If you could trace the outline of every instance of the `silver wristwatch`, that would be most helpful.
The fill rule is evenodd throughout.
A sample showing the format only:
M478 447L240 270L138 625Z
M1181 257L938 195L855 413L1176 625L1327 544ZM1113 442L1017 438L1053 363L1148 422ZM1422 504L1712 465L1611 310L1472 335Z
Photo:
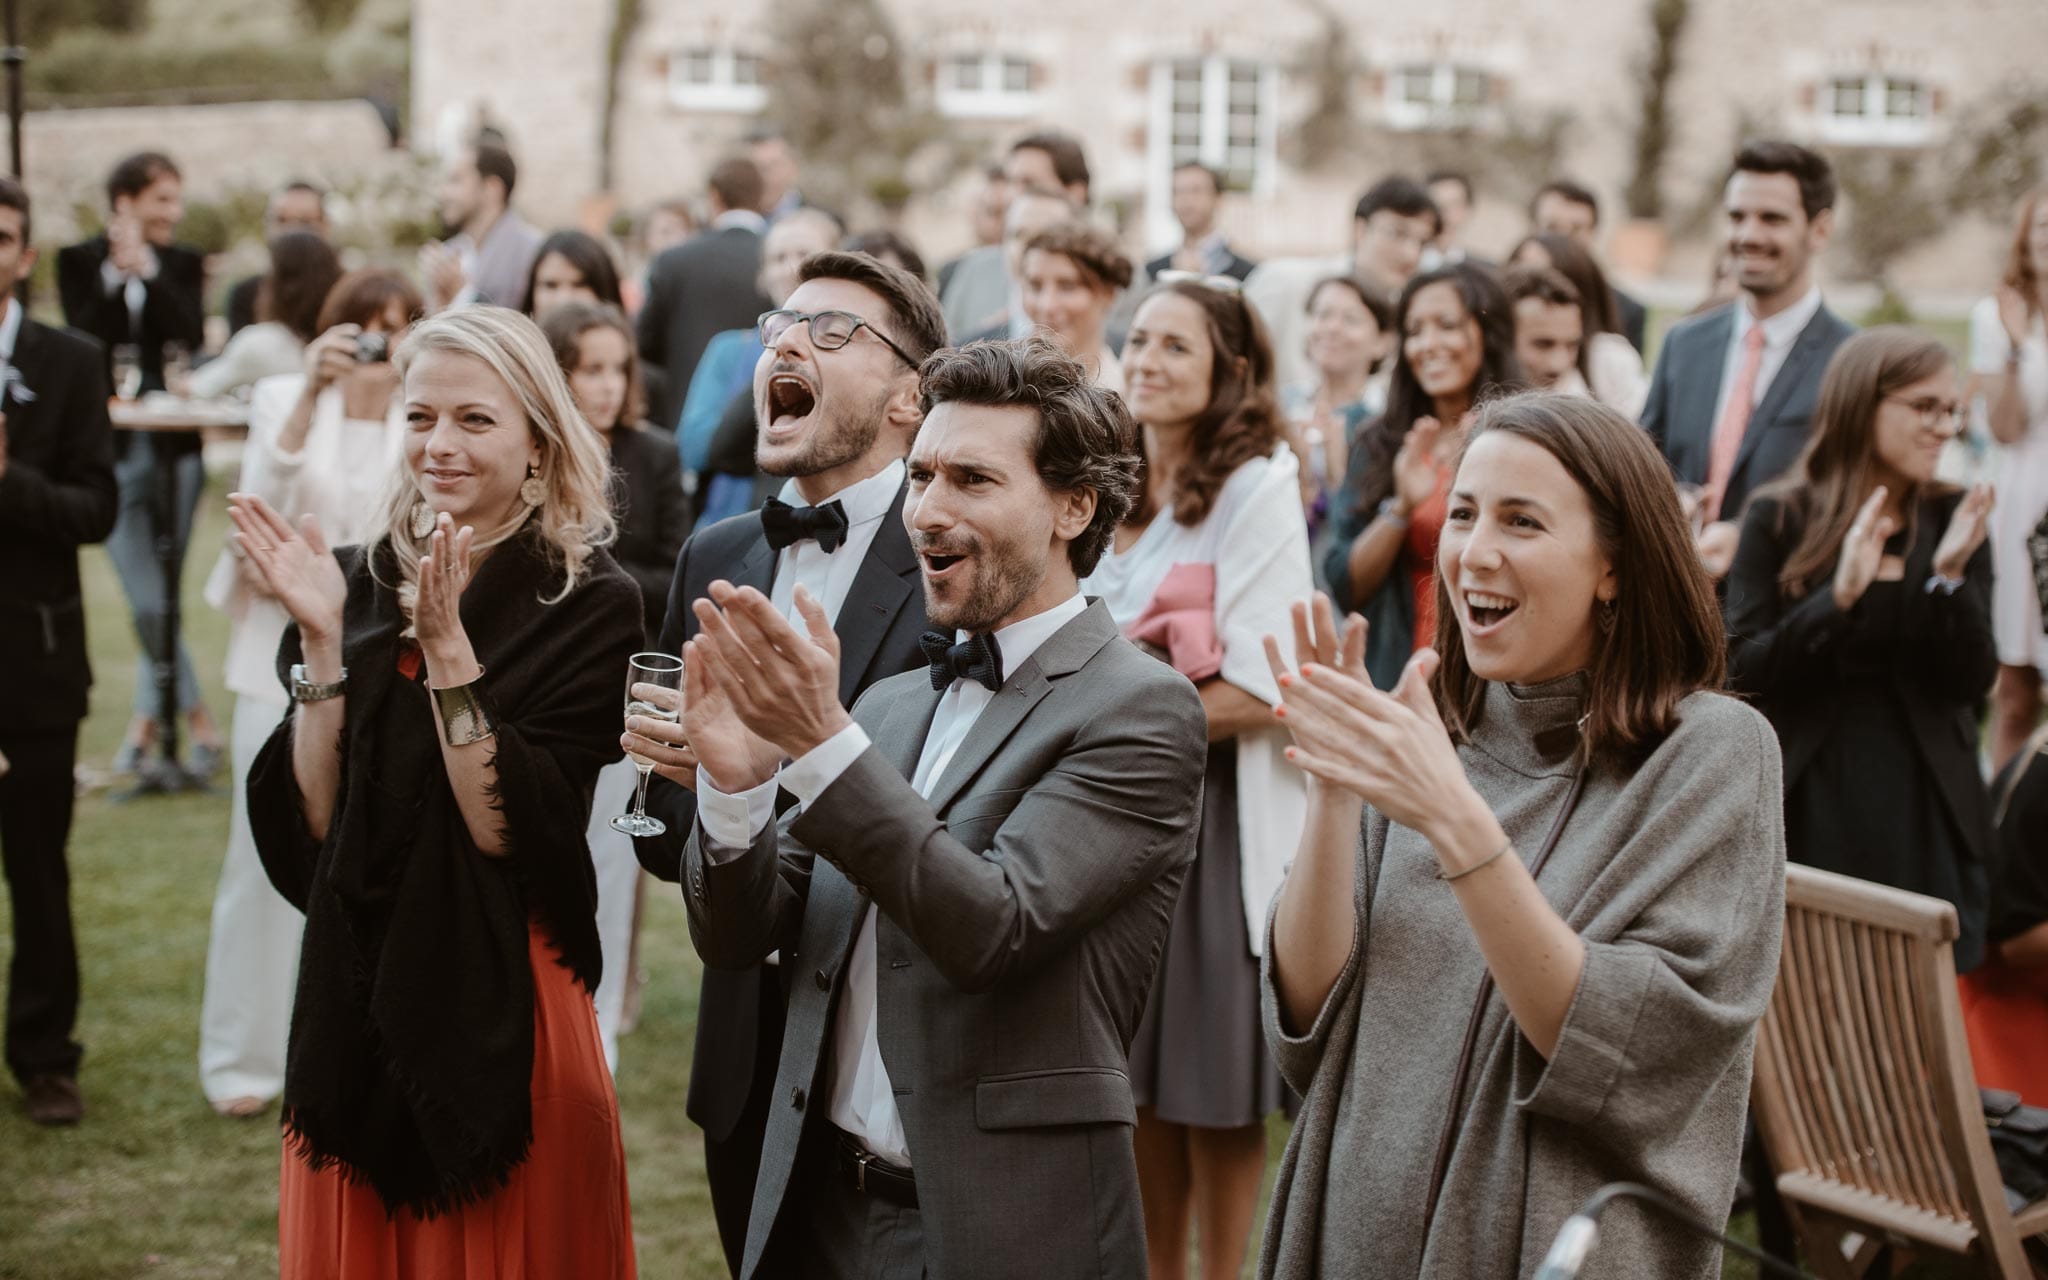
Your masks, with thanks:
M332 682L322 683L309 682L306 677L306 668L304 664L295 664L290 668L291 698L296 703L309 703L335 698L345 693L347 680L347 669L343 668L338 678Z

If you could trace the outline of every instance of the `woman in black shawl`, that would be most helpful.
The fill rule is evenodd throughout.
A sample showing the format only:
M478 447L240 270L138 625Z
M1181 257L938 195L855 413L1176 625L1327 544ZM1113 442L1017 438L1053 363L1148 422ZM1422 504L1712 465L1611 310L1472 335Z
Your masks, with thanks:
M407 458L374 543L329 554L314 526L298 532L255 497L230 497L237 540L292 616L278 665L295 704L250 770L251 826L271 881L308 917L286 1068L280 1231L282 1275L483 1277L521 1269L530 1275L632 1276L634 1268L617 1108L590 1002L600 976L593 872L584 834L596 772L615 754L627 659L641 642L638 588L601 548L613 538L604 460L536 326L509 310L470 306L424 321L402 345Z

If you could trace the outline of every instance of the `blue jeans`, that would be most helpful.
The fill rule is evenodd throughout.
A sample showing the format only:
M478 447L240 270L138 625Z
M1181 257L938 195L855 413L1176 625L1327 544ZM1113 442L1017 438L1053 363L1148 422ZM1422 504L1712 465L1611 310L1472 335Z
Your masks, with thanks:
M156 554L152 513L157 462L149 437L136 432L114 466L120 500L118 518L105 544L129 604L142 651L138 655L133 709L136 715L155 720L160 710L154 665L159 656L165 603L164 582ZM195 450L172 461L177 481L177 553L182 565L204 481L203 459ZM201 705L199 685L181 632L176 649L177 695L180 713L188 714Z

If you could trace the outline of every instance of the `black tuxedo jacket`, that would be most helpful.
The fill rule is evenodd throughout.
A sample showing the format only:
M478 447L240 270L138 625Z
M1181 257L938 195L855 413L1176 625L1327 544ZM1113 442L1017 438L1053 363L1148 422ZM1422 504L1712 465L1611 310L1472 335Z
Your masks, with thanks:
M12 356L19 380L0 394L7 439L7 464L0 478L0 730L26 732L66 730L86 714L91 674L87 652L77 549L106 538L118 513L106 375L99 345L79 333L44 326L24 316Z
M901 518L903 492L883 519L835 622L841 649L839 697L849 707L875 682L926 664L918 639L928 627L918 562ZM762 970L759 966L740 970L705 969L699 1005L697 1038L686 1108L688 1117L717 1141L730 1134L746 1104L752 1082ZM766 541L759 510L727 519L691 535L678 558L657 651L677 654L699 628L690 604L707 595L711 581L721 579L769 593L779 557ZM696 819L695 794L656 776L648 783L647 810L667 825L666 835L634 841L641 864L661 879L680 883L682 855Z
M1648 310L1642 302L1618 289L1611 289L1614 298L1617 320L1625 337L1639 353L1645 352Z
M1738 303L1731 303L1678 323L1663 339L1640 423L1656 442L1679 482L1703 485L1708 479L1717 403ZM1823 305L1801 332L1748 421L1721 506L1722 519L1735 520L1751 494L1787 470L1806 445L1824 371L1834 352L1856 329Z
M184 343L191 354L198 355L204 338L204 259L197 250L178 245L154 250L159 263L159 275L146 283L140 328L135 328L123 291L108 292L101 274L110 250L106 237L101 235L58 251L58 280L61 303L68 324L98 339L107 348L104 358L110 379L112 347L122 344L138 345L145 390L163 389L162 345L174 341Z
M760 265L761 237L751 229L731 226L707 231L662 253L653 263L646 300L638 319L638 342L641 358L662 368L667 376L667 403L650 404L650 417L671 427L676 423L698 360L713 334L732 329L753 327L761 313L776 305L761 294L757 282Z

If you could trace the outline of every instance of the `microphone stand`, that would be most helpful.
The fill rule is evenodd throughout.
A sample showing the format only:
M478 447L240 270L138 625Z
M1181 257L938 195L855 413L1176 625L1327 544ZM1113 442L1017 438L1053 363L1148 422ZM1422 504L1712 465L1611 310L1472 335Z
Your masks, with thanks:
M1611 1202L1625 1198L1643 1201L1698 1235L1712 1239L1758 1262L1767 1272L1800 1280L1817 1280L1810 1274L1763 1251L1731 1237L1699 1219L1663 1193L1638 1183L1616 1182L1601 1187L1563 1225L1535 1275L1533 1280L1573 1280L1598 1242L1597 1218Z

